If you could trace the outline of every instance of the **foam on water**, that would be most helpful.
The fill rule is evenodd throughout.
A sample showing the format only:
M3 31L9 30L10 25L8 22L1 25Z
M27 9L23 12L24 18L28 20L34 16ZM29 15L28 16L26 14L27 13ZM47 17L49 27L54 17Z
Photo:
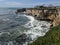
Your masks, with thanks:
M43 36L47 33L45 32L48 32L50 28L50 23L46 21L40 21L36 20L33 16L23 15L17 15L19 16L23 16L28 18L30 20L24 25L22 25L26 28L28 28L28 30L26 32L25 29L23 33L27 35L31 38L31 41L29 42L31 42L37 39L38 37ZM27 45L28 42L25 42L27 43L23 45Z
M31 34L30 35L32 39L33 40L34 40L38 37L40 36L44 36L47 31L48 31L50 27L50 23L49 23L45 21L39 21L35 19L34 18L33 16L29 16L25 15L30 21L28 23L24 25L26 28L31 28L27 31L23 33L26 33L27 35Z
M9 21L11 19L7 18L5 19L1 19L4 21Z

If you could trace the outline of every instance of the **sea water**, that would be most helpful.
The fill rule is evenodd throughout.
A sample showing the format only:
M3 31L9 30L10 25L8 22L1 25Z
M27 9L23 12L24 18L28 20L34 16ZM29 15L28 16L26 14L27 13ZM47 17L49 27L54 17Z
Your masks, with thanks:
M48 32L50 27L50 23L45 21L40 21L36 20L33 16L29 16L24 14L17 14L15 13L17 9L15 8L0 8L0 45L18 45L18 43L21 45L27 45L28 42L32 42L38 38L38 37L43 36L47 33L45 32ZM21 42L17 42L15 39L19 40ZM21 39L16 38L18 37ZM22 37L23 37L23 38L22 39Z

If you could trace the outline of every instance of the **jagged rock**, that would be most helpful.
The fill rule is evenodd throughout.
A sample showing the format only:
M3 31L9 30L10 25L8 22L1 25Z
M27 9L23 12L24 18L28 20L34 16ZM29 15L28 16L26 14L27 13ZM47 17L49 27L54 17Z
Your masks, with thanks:
M26 11L26 8L21 8L23 9L17 9L16 14Z

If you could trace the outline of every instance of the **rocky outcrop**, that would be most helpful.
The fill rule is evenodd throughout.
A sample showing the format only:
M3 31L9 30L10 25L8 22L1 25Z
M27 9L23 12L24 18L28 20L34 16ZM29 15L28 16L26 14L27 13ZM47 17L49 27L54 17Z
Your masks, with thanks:
M26 8L18 9L16 12L16 14L20 13L25 11L27 15L31 15L35 17L36 19L41 20L49 21L51 23L51 27L53 27L59 24L60 24L60 17L59 19L60 15L60 8L54 7L40 7L38 8Z
M58 14L54 19L51 24L53 27L60 24L60 11L58 11Z
M22 9L17 9L16 14L26 11L26 8L20 8Z
M53 27L59 24L60 24L60 9L56 8L52 8L44 9L45 8L41 9L35 9L31 8L33 9L27 9L26 11L27 15L31 15L35 17L35 18L39 20L43 20L50 21L51 25L51 27Z

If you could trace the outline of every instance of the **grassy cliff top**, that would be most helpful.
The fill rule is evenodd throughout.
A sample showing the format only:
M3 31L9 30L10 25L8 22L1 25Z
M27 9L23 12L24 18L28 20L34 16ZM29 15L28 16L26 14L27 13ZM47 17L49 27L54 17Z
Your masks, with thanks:
M60 45L60 25L59 25L55 27L50 29L50 31L46 33L47 34L43 37L40 37L32 43L27 45Z

